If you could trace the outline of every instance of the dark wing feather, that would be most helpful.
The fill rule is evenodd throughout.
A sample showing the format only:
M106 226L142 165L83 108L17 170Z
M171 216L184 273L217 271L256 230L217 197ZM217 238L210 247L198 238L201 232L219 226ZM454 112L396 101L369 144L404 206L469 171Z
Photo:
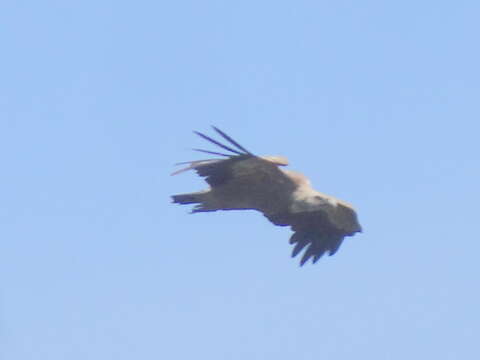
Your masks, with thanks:
M216 145L226 150L236 154L238 155L242 155L245 154L232 148L226 145L221 143L206 135L197 131L195 131L193 132L206 140L211 142Z
M326 252L331 256L337 252L341 244L346 236L351 236L360 229L358 224L358 230L352 231L340 227L330 220L329 213L323 210L284 214L280 215L268 215L267 218L276 225L290 226L294 232L290 239L290 243L295 245L292 251L292 257L296 257L304 248L305 250L300 261L301 266L305 264L311 258L315 264Z
M252 155L254 155L253 154L237 142L228 135L221 130L214 126L212 126L214 130L218 133L225 139L235 146L240 150L247 154Z
M250 158L255 157L255 156L221 130L215 127L213 127L215 131L231 144L239 149L239 151L210 137L197 131L194 131L197 135L227 151L231 152L233 154L228 154L214 151L199 149L193 149L196 151L226 157L229 159L214 159L198 161L184 162L182 164L187 163L191 166L172 173L177 174L183 171L194 169L200 176L204 177L207 183L211 186L218 186L230 180L233 176L233 167L236 162Z
M218 152L211 151L207 150L194 148L193 150L196 151L210 154L215 155L217 155L225 157L231 157L232 155L222 153Z
M231 180L234 176L234 169L233 167L235 163L246 159L252 157L248 155L243 155L241 156L233 156L228 159L222 159L215 162L200 164L194 168L199 176L204 177L206 182L212 187L219 186Z
M334 249L338 249L339 242L345 235L331 224L324 212L320 211L313 212L307 212L294 214L290 220L292 229L295 233L291 236L301 237L309 244L300 261L300 265L304 265L311 257L315 263L328 251L331 256L334 252ZM293 258L296 254L292 251L292 256Z

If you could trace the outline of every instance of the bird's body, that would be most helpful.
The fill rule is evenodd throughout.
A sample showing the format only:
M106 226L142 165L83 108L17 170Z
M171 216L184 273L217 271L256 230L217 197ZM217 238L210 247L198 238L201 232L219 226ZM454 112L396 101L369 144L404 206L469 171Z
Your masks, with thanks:
M301 266L310 258L315 262L327 251L331 256L337 251L344 237L362 231L352 206L345 202L312 189L309 179L302 174L281 168L289 163L284 157L269 156L261 157L252 154L219 129L213 128L235 148L223 144L203 134L197 132L198 135L230 152L231 154L220 153L203 150L196 150L226 157L226 159L212 159L188 162L189 166L174 173L174 174L193 169L210 184L210 189L204 191L171 196L176 204L197 204L192 211L192 213L222 210L239 210L252 209L262 212L274 225L291 226L294 233L289 241L295 245L292 256L296 255L309 244L301 260Z

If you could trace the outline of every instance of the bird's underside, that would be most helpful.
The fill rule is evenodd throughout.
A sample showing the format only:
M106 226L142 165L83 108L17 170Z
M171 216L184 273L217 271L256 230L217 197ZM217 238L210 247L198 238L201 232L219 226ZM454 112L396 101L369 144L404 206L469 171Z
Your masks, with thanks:
M361 231L355 211L349 204L314 190L305 175L279 168L289 163L284 157L254 155L218 128L212 127L228 144L222 143L202 133L194 132L199 136L221 148L226 152L218 152L200 149L193 150L223 157L223 158L183 162L189 166L173 173L173 175L189 170L195 170L210 186L209 190L172 196L173 202L180 204L195 204L192 213L222 210L243 210L250 209L262 212L273 224L281 226L290 226L294 232L289 241L294 245L292 257L305 250L299 264L302 265L311 258L314 264L325 252L332 256L338 249L344 238Z

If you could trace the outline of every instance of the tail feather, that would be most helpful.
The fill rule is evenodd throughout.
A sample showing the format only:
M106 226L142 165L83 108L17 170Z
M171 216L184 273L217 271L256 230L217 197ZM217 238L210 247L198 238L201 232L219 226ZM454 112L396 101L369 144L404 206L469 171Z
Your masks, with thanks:
M221 208L215 205L215 202L212 203L212 198L208 195L210 195L210 191L204 191L200 192L192 193L173 195L172 198L174 203L182 204L198 204L192 208L191 213L203 212L207 212L221 210Z
M172 198L174 203L183 204L189 204L200 203L201 201L198 193L187 193L189 194L185 194L173 195Z

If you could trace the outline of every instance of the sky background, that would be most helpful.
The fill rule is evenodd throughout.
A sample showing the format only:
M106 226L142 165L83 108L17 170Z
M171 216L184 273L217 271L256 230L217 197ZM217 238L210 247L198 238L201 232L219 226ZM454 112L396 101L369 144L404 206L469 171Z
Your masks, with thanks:
M17 1L0 4L0 165L0 357L5 360L164 359L330 359L473 359L479 356L480 311L478 210L480 166L480 92L479 1L470 1L171 1ZM346 240L336 255L302 267L290 255L290 229L274 226L254 211L189 214L189 206L171 205L169 195L203 189L207 185L192 172L171 177L175 162L205 158L190 148L214 148L192 133L193 129L212 135L211 125L218 126L255 154L280 154L290 158L291 168L308 175L317 189L355 204L364 232Z

